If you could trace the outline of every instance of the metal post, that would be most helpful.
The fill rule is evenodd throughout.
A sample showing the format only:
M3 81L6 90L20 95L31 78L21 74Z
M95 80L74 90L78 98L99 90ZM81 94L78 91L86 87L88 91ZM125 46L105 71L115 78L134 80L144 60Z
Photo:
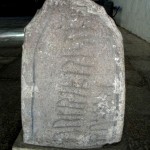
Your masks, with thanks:
M12 28L7 29L9 28L4 28L0 30L0 47L17 47L22 45L24 40L24 29L22 28L10 29Z

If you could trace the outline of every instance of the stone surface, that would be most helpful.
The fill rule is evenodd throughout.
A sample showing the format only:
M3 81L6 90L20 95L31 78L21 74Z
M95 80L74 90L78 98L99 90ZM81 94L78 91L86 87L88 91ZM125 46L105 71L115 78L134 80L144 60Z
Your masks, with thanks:
M16 140L12 148L12 150L61 150L57 148L47 147L38 146L26 144L23 142L23 135L22 131L21 131Z
M22 131L21 131L16 140L12 148L12 150L65 150L67 149L60 148L48 147L44 146L40 146L25 144L23 141L23 135ZM100 150L128 150L127 148L127 144L124 138L123 139L120 143L112 145L108 145L104 147L99 149ZM95 149L91 149L94 150L98 150L97 148Z
M46 146L69 148L77 148L81 149L102 147L103 145L118 142L121 140L124 118L125 93L124 60L124 53L122 41L122 37L115 24L107 15L104 9L93 2L89 0L47 0L43 7L25 29L25 42L23 46L22 69L22 119L24 134L24 143Z

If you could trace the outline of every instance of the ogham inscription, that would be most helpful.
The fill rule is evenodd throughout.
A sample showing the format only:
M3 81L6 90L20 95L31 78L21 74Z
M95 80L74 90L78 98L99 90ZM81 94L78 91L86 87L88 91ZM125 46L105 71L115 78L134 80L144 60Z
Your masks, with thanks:
M122 38L114 23L106 14L103 8L88 0L80 1L82 0L47 0L44 5L41 11L36 15L34 20L26 27L26 39L24 44L22 81L23 81L22 93L22 112L24 135L24 139L25 143L33 144L37 145L67 148L77 148L79 149L94 148L120 141L122 133L124 110L124 70ZM34 83L30 82L34 79ZM26 93L32 93L29 95Z

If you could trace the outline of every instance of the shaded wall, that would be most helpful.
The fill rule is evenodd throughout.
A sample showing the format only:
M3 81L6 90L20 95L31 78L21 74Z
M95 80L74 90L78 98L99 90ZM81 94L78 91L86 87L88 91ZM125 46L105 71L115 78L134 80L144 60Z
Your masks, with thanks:
M121 6L122 10L119 12L115 18L116 22L121 26L135 34L149 42L150 42L150 0L111 0L115 3L114 4L118 6L118 5Z

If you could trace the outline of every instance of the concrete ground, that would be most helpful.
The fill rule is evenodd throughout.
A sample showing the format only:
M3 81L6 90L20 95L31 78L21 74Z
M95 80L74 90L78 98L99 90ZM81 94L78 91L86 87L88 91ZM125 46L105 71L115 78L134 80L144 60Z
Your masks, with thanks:
M150 150L150 44L149 44L132 34L125 30L120 28L124 38L125 54L126 76L126 105L125 124L123 138L121 143L113 145L110 149L117 150ZM22 51L21 46L15 47L7 47L7 48L0 46L0 150L7 150L11 149L14 142L21 129L21 102L20 93L21 87L20 83L21 65L21 55ZM26 25L28 21L19 20L21 21L16 24L14 20L6 21L0 20L0 35L6 26L9 28L10 27L22 28Z

